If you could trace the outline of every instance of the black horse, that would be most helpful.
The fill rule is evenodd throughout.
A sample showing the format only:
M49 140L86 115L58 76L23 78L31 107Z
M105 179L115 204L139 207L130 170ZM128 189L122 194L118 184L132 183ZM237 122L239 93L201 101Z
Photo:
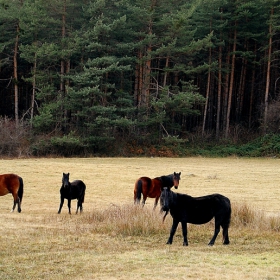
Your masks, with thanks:
M76 214L78 213L79 207L80 209L80 214L83 210L83 209L82 205L84 201L86 186L81 180L76 180L71 183L69 181L69 175L71 174L67 173L68 174L63 173L62 181L62 185L60 191L61 197L61 201L60 206L58 212L58 214L60 214L62 207L64 203L64 199L68 199L68 204L69 214L71 214L71 201L72 199L76 199L78 200Z
M214 194L195 198L185 194L175 193L166 187L162 189L160 200L161 210L166 212L163 221L170 210L170 213L173 218L173 223L167 244L172 244L174 234L180 221L181 222L184 241L183 245L188 247L187 232L187 223L198 224L204 224L210 221L214 216L215 220L215 227L214 234L208 245L213 246L217 236L220 231L220 225L223 230L223 244L225 245L229 244L228 229L230 224L231 214L231 207L230 200L226 197L220 194Z

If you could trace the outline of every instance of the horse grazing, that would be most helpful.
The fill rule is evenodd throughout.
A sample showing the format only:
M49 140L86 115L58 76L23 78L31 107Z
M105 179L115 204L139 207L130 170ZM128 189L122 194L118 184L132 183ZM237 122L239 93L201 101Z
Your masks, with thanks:
M84 201L86 186L81 180L76 180L71 183L69 181L69 175L71 174L67 173L68 174L63 173L62 181L62 185L60 189L61 199L60 206L58 212L59 215L61 212L62 207L64 203L64 199L68 199L68 204L69 214L71 214L71 200L75 199L79 200L77 202L77 207L76 214L78 213L79 207L80 209L80 214L83 210L83 209L82 205Z
M161 193L161 189L165 187L166 187L172 188L174 185L175 189L177 189L179 185L179 183L181 172L178 173L174 172L175 173L165 176L157 177L153 179L151 179L148 177L142 177L137 180L135 184L134 193L134 203L135 203L139 204L141 199L141 194L143 194L142 206L144 206L146 201L147 197L154 198L155 198L154 206L154 210L155 209L158 203Z
M20 214L21 210L21 205L23 194L23 179L17 175L15 174L2 174L4 175L0 175L0 196L3 196L9 193L12 193L14 200L14 204L12 209L11 212L13 212L16 206L17 203L18 207L18 211Z
M171 229L169 238L166 244L172 244L174 234L180 221L181 223L184 242L183 243L184 246L188 246L187 233L187 223L198 224L204 224L210 221L214 216L215 220L215 227L214 234L208 245L213 246L221 226L223 230L223 244L225 245L229 244L228 228L229 228L231 216L231 207L230 200L226 197L220 194L214 194L195 198L185 194L175 193L171 191L169 187L166 187L162 189L160 200L161 210L166 212L163 222L169 211L173 219L173 223Z

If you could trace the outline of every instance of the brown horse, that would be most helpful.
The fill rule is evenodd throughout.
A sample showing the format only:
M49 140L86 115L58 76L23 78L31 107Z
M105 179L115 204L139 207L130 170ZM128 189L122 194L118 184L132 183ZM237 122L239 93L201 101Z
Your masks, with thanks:
M2 174L4 175L0 175L0 196L3 196L9 193L12 193L14 200L14 204L12 209L11 212L13 212L16 206L17 203L18 205L18 211L20 214L21 210L21 205L23 194L23 182L22 178L15 174Z
M141 199L141 194L143 194L142 206L144 206L146 201L147 197L154 198L155 198L154 206L154 210L155 209L158 203L161 193L161 189L165 187L166 187L172 188L174 185L175 189L177 189L179 185L179 183L181 172L179 173L173 172L175 173L165 176L157 177L153 179L151 179L148 177L142 177L137 180L135 184L134 193L134 203L135 203L139 204Z

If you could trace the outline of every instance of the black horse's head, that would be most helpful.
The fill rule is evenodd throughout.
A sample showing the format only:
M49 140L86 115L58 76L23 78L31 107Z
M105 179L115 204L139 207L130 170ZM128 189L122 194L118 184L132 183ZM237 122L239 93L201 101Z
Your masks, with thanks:
M174 172L173 177L173 185L175 189L178 189L179 183L181 172L178 173Z
M68 187L70 183L69 182L69 177L70 173L63 173L62 181L62 185L65 189L66 188Z
M162 212L163 211L168 212L173 201L173 193L170 189L169 187L163 187L161 191L160 202Z

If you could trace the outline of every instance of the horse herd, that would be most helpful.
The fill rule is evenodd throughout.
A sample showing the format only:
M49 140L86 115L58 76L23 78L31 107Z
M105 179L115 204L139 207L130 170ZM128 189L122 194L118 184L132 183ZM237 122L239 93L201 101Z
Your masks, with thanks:
M162 176L152 179L148 177L141 177L136 181L134 189L134 203L139 204L143 195L142 204L144 207L147 197L155 198L154 209L155 209L160 199L161 212L165 212L163 219L170 213L173 219L173 222L167 244L172 244L174 235L178 225L181 222L183 238L183 245L188 247L187 230L187 223L196 224L204 224L215 218L214 234L208 245L213 246L222 226L223 242L224 246L229 244L228 228L230 224L231 214L231 207L230 200L226 197L220 194L213 194L200 197L192 197L186 194L176 193L171 190L172 186L177 189L179 184L181 172L175 173L166 176ZM60 189L60 203L58 213L60 215L65 199L68 199L68 211L71 215L71 200L77 199L77 208L76 213L83 211L83 205L85 194L86 186L82 180L69 181L70 173L63 173L62 180L62 185ZM15 174L4 174L0 176L0 197L10 193L13 195L14 201L12 212L18 204L18 211L20 214L23 194L23 179L19 176Z

